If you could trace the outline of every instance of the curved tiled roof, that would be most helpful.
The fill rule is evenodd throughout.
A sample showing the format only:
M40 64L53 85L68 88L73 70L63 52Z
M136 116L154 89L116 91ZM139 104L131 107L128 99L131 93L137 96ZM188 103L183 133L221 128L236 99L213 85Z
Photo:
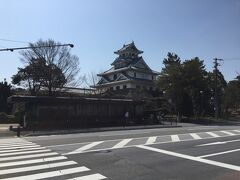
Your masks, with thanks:
M118 54L119 54L123 52L132 51L137 52L135 53L140 54L144 52L142 51L137 49L134 43L134 41L132 41L132 43L125 45L124 43L123 47L115 52L113 53Z

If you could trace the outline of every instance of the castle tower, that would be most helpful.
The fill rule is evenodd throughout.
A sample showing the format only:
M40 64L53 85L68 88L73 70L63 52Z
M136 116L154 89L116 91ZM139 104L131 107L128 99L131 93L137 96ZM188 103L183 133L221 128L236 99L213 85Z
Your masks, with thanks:
M112 68L102 73L98 74L101 78L99 82L95 85L95 88L103 90L110 90L114 91L124 89L138 89L142 88L147 90L151 90L155 89L155 85L154 81L156 80L156 76L160 73L154 71L148 66L144 60L140 55L144 52L142 51L137 49L133 41L132 43L125 45L120 49L115 52L114 53L118 55L111 65L112 65Z

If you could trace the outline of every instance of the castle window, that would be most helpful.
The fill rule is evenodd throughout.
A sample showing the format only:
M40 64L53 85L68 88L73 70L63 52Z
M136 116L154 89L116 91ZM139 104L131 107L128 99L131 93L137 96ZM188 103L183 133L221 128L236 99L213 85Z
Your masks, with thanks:
M134 77L136 77L136 72L134 72Z
M119 90L120 88L120 86L116 86L116 90Z
M117 74L114 74L113 80L116 80L117 78Z
M154 80L154 76L152 74L152 80Z
M125 85L123 85L123 89L126 89L128 87Z

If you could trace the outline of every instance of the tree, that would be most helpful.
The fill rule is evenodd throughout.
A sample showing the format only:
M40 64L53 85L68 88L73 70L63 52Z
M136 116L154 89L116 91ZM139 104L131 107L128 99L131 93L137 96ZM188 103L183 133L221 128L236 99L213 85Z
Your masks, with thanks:
M239 108L240 104L240 75L239 75L234 79L236 80L229 81L226 88L226 91L224 99L224 104L226 115L228 115L230 108L232 111L236 111Z
M194 58L189 60L187 60L182 64L183 68L184 83L184 87L185 91L191 100L192 113L193 113L195 117L198 117L203 115L205 111L204 108L206 105L208 90L207 85L207 72L205 69L205 65L203 64L203 60L201 60L197 57Z
M181 120L181 115L190 116L194 115L195 118L209 114L207 115L213 114L213 99L215 83L214 72L207 72L205 68L204 61L196 57L192 59L181 62L180 58L174 53L168 53L167 57L163 61L164 67L161 72L157 83L159 88L163 91L165 96L168 100L173 106L173 109ZM218 101L219 109L222 110L223 109L222 104L223 106L222 100L225 91L226 83L223 76L219 70L216 77L217 81L217 90L216 90Z
M180 58L176 54L172 53L168 53L167 56L168 57L163 60L164 67L161 72L157 83L158 87L163 91L168 99L169 103L173 105L173 108L178 117L179 120L181 120L183 100L183 96L184 90L183 86L184 80L182 74L183 76L183 71Z
M11 95L11 85L7 83L6 79L4 79L4 82L0 82L0 112L7 112L8 110L7 98Z
M95 88L98 82L100 81L101 77L96 74L98 73L92 72L84 76L84 81L86 85L90 88L94 87L92 88L94 88L92 92L93 92L94 95L102 95L102 93L106 92L101 88Z
M23 68L18 68L18 73L12 77L12 83L21 86L26 87L28 88L31 95L36 95L39 91L43 84L44 83L43 80L45 76L46 66L44 61L39 59L32 59L30 64Z
M22 55L21 59L25 66L24 68L20 68L17 74L13 76L13 84L25 84L30 90L31 94L35 94L41 89L47 89L49 95L51 96L55 94L55 92L60 90L66 86L78 86L78 79L76 79L79 72L79 61L78 57L70 53L70 48L65 46L55 46L61 44L50 39L46 41L40 40L35 43L30 43L29 46L33 48L27 50L21 51L20 54ZM41 48L34 48L40 46L46 46Z

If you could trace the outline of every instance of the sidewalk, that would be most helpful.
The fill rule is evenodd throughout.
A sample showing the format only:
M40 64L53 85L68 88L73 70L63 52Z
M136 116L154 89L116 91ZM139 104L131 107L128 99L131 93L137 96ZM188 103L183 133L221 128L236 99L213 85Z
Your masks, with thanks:
M172 124L174 125L150 125L128 126L122 127L124 126L112 127L108 127L90 128L74 129L56 130L52 130L34 131L21 131L21 136L33 136L50 135L69 134L82 133L100 132L109 131L114 131L129 130L146 129L163 128L171 128L182 127L181 125L177 124L178 125Z
M18 125L19 124L0 124L0 138L12 137L16 136L16 132L14 132L9 130L9 127L12 125L12 127L17 127Z

